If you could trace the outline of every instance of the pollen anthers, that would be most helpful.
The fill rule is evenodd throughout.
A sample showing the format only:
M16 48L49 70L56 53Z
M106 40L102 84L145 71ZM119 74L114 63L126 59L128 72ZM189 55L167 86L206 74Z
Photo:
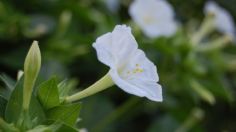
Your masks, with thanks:
M135 64L135 68L133 70L129 71L127 71L127 73L128 75L133 74L142 73L144 71L140 66L139 64Z
M150 16L147 15L143 17L143 19L144 23L149 24L153 23L154 21L154 19Z

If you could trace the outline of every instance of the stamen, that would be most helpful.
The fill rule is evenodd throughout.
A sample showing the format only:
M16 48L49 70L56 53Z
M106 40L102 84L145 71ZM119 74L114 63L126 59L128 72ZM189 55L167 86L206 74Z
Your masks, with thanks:
M145 70L139 67L141 66L137 63L136 65L135 63L135 68L130 71L131 70L127 71L126 72L127 76L129 76L133 74L141 73Z

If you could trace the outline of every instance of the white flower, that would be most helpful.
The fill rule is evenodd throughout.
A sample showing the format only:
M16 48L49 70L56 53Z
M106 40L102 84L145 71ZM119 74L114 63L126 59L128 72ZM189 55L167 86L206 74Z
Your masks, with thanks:
M208 13L214 14L215 18L214 19L214 23L216 27L220 32L230 35L234 36L235 34L235 27L233 19L229 13L230 12L228 12L224 9L217 5L218 4L212 1L208 1L205 6L205 13L208 14L210 14Z
M177 24L174 19L174 12L170 4L168 3L164 0L135 0L130 6L129 10L129 14L130 14L132 18L143 31L147 36L152 38L160 36L170 36L174 34L176 32L177 28Z
M128 93L136 95L142 97L146 97L151 100L156 101L162 101L162 90L161 86L157 83L159 79L157 72L156 67L145 55L143 51L139 49L136 41L131 32L131 28L124 25L117 25L113 31L105 34L99 37L93 45L97 52L98 60L110 67L109 75L110 75L114 83L120 87L123 90Z

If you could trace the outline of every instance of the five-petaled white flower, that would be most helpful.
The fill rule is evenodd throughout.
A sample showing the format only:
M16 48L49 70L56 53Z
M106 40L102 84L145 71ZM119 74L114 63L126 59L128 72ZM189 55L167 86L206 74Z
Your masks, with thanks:
M145 55L143 51L139 49L136 41L131 32L131 28L124 25L117 25L113 31L105 34L99 37L93 45L97 52L98 60L110 67L109 75L110 75L113 82L117 85L123 90L128 93L142 97L146 97L151 100L156 101L162 101L162 90L161 86L157 83L159 79L157 72L156 67Z
M234 36L235 34L235 27L233 19L229 13L230 12L228 12L224 9L218 5L213 1L208 1L205 6L205 13L206 13L210 14L208 13L214 14L214 24L219 31L228 35Z
M148 37L153 38L161 36L167 36L167 37L172 35L176 32L178 23L174 20L174 12L171 6L167 1L163 0L135 0L130 6L129 10L129 14L130 14L132 18Z

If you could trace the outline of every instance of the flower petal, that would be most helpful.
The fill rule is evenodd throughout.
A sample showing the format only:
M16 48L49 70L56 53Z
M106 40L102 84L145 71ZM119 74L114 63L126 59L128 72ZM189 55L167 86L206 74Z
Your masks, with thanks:
M215 16L215 25L218 29L220 31L223 33L227 33L226 34L234 36L235 34L235 27L233 19L229 12L228 12L224 9L222 8L216 3L212 1L210 1L206 3L205 8L205 13L213 13Z
M163 100L162 95L162 89L160 85L155 82L140 81L140 80L127 81L120 77L117 71L118 70L112 69L109 72L115 84L117 85L123 90L128 93L138 96L142 97L146 97L151 100L154 101L161 101Z
M135 0L131 5L129 9L129 13L134 21L138 24L143 31L148 37L153 38L160 36L169 36L173 35L176 31L178 25L176 23L174 19L174 12L171 6L167 1L163 0L146 0L148 1L142 0Z
M111 66L115 64L115 59L114 61L113 55L111 51L112 45L112 35L111 33L107 33L103 35L99 37L98 37L95 43L93 43L93 47L95 48L97 52L98 60L105 64L106 65L111 67L113 67Z
M121 73L120 73L123 78L127 80L141 80L145 81L158 82L159 80L158 74L157 73L157 69L155 65L147 58L145 54L142 50L138 49L137 51L136 49L135 55L130 58L130 60L124 68Z
M138 45L133 35L132 35L130 27L128 27L124 25L119 25L117 26L116 26L112 33L112 52L115 58L118 65L123 65L123 63L127 63L126 62L130 56L132 56L135 51L137 50L138 46Z
M151 100L156 101L161 101L163 100L162 93L162 88L160 84L159 86L159 84L155 82L151 82L139 80L131 80L133 81L129 81L129 83L135 86L137 86L135 87L141 91L143 91L143 94L138 96L142 97L142 96L146 97ZM133 94L135 94L134 92Z
M137 48L137 43L131 32L131 29L128 27L124 25L120 25L116 26L112 33L108 33L99 37L93 45L97 52L98 58L101 62L111 67L112 67L119 65L123 65L124 62L125 64L127 60Z
M161 22L153 24L142 26L145 27L143 30L144 33L151 38L154 38L158 36L164 36L169 37L171 36L176 32L178 25L175 21L161 21Z

